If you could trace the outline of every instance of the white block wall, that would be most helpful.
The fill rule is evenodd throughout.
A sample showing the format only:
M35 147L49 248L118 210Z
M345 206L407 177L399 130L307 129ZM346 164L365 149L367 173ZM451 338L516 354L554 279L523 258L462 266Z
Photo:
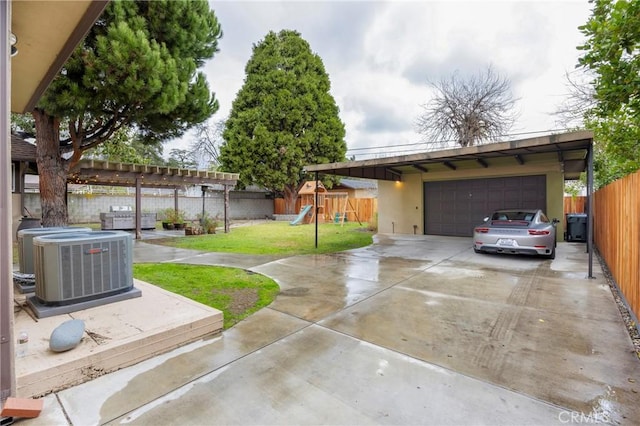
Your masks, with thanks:
M132 206L135 210L135 194L128 195L86 194L68 194L68 205L69 223L81 223L100 222L99 213L110 211L110 206ZM274 204L272 199L262 192L252 192L232 191L229 196L229 215L231 220L271 218L274 212ZM174 195L159 195L143 194L141 204L143 212L158 213L167 208L174 208ZM178 196L178 208L184 211L188 220L196 219L197 215L201 214L203 205L202 197L196 197ZM224 193L206 193L205 200L205 210L210 216L222 219L224 215ZM39 194L35 193L25 193L25 206L33 216L41 217L41 210Z

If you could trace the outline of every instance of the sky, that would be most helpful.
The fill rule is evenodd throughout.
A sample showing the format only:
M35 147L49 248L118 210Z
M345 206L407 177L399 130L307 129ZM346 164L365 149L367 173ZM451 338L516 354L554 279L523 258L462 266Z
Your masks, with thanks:
M434 94L428 82L437 82L456 73L461 76L477 75L489 66L511 81L512 94L517 100L518 119L506 139L518 139L559 128L553 113L568 93L565 74L574 71L580 52L575 48L585 40L577 27L587 22L592 7L586 0L532 1L503 0L499 1L394 1L384 2L362 1L237 1L209 1L223 29L218 52L202 69L221 106L210 122L224 120L229 114L232 103L245 78L244 68L252 53L253 46L261 42L269 31L297 30L322 60L331 82L331 92L340 110L340 117L345 124L348 155L360 160L383 155L398 155L427 150L423 137L415 131L415 121ZM165 154L174 148L187 149L194 137L191 133L165 145Z

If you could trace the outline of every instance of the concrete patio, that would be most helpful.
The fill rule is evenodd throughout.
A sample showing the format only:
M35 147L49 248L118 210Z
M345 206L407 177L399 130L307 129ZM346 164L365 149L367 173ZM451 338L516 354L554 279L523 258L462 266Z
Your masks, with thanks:
M109 372L131 365L221 331L223 326L222 312L140 281L135 280L134 286L142 291L143 296L102 306L45 318L36 318L24 304L25 295L16 295L16 301L22 306L15 314L15 330L28 332L29 337L27 356L16 359L17 393L18 397L34 397L82 383ZM49 338L56 327L69 319L82 319L85 324L85 336L75 349L62 353L56 353L49 350Z
M238 266L275 278L282 294L268 307L226 331L45 397L45 408L40 417L20 424L255 424L565 424L580 418L615 424L639 423L640 365L608 285L596 263L594 280L587 278L587 256L581 243L559 243L556 260L474 254L468 238L422 236L378 235L373 246L341 253L280 259L200 253L136 243L135 261L171 261ZM148 305L145 316L153 316L154 305Z

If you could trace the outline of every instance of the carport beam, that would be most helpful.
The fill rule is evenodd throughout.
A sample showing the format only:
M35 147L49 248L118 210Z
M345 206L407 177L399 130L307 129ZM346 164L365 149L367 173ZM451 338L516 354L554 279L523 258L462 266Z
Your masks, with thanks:
M457 170L457 167L455 165L448 161L444 161L443 164L443 165L452 170Z

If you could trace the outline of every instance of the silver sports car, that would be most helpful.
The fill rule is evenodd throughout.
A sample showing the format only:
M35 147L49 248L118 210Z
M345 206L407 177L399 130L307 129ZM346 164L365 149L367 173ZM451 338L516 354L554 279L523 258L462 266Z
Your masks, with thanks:
M497 210L489 217L485 218L484 223L474 228L474 251L477 252L540 255L553 259L555 258L556 238L556 229L557 219L549 220L545 214L539 209L528 210L524 209L515 209L511 210Z

